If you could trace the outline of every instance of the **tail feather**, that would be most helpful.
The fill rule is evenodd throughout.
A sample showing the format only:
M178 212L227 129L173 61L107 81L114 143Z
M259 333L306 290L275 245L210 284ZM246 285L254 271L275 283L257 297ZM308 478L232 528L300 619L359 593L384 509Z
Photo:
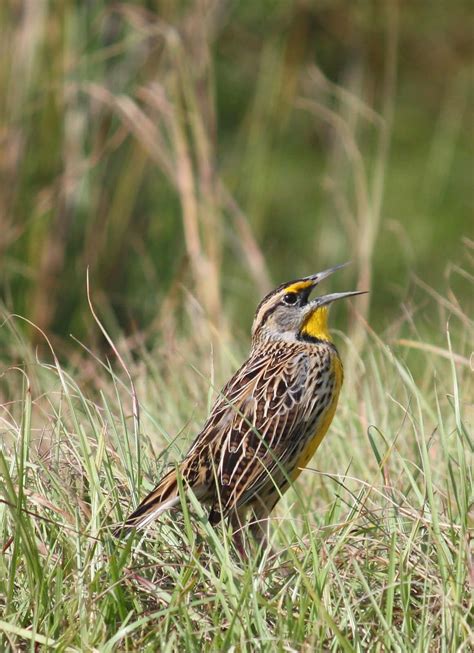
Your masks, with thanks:
M163 512L179 503L179 496L176 470L173 469L165 475L154 489L127 518L122 526L113 533L116 535L122 535L132 529L139 530L145 528L148 524L159 516Z

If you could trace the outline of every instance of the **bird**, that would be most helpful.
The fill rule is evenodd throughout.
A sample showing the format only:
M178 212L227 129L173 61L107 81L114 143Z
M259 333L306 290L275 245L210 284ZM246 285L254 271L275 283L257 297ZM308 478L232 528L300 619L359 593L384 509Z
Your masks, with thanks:
M267 541L270 514L279 500L307 465L323 439L334 417L343 380L343 365L328 328L328 308L335 301L361 294L365 291L338 292L310 298L311 293L322 281L348 264L341 264L312 275L284 283L265 296L257 308L253 322L250 355L219 393L202 428L183 459L162 477L158 483L114 533L119 535L146 528L164 512L180 504L179 476L184 489L190 488L201 503L209 508L208 518L212 526L225 521L230 522L237 550L243 554L242 529L251 515L250 530L259 544Z

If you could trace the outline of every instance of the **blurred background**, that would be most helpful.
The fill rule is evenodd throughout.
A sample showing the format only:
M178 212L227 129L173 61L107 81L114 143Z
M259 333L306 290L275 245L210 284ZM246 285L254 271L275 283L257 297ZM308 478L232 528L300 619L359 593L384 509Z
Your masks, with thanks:
M437 301L436 312L472 302L468 267L473 257L473 138L472 87L473 9L471 0L420 2L385 0L262 0L258 3L233 0L139 0L117 3L104 0L4 0L0 6L0 293L5 309L25 316L49 334L62 354L75 345L68 337L99 338L87 302L86 267L95 305L109 330L143 338L160 338L164 322L178 330L190 307L222 334L247 335L257 301L274 285L351 259L353 266L330 280L324 290L370 289L372 293L355 306L361 320L386 337L396 325L397 334L412 330L411 318L416 312L436 343L439 319L431 320L429 300L449 296L449 306ZM347 307L335 307L336 325L347 325ZM32 340L38 332L24 324ZM353 338L361 337L351 325Z

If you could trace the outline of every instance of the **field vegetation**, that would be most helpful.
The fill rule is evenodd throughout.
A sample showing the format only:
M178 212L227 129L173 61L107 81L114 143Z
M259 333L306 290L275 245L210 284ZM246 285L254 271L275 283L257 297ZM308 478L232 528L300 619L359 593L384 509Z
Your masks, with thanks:
M444 3L263 1L259 3L209 0L106 2L10 0L0 5L0 255L0 651L470 651L474 646L472 623L473 379L472 88L471 3ZM229 532L207 524L205 512L192 495L182 496L182 510L166 515L147 533L119 541L110 533L196 435L218 390L247 355L252 314L262 295L274 285L348 260L353 264L327 282L324 290L368 289L371 293L333 311L334 335L345 364L346 380L335 420L317 455L272 515L271 549L243 561L234 549Z

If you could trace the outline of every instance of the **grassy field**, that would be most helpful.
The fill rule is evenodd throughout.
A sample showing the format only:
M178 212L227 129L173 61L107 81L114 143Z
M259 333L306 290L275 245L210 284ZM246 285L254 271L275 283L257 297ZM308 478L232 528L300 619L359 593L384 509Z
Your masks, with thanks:
M0 405L0 651L369 651L466 652L473 649L473 388L472 87L471 3L461 0L449 9L442 3L265 0L260 3L202 0L121 2L69 0L6 1L0 5ZM324 290L371 290L348 307L336 306L331 319L347 376L334 424L310 465L272 513L271 549L242 561L222 527L212 528L193 496L182 497L182 510L165 515L145 535L120 542L110 532L153 486L166 466L179 458L202 424L215 394L247 355L252 312L263 294L275 284L346 261L354 264L330 280Z
M171 337L164 348L143 352L135 362L127 352L126 340L116 344L134 381L140 408L140 421L136 413L130 381L124 369L117 369L103 356L88 352L76 366L62 367L52 353L39 359L23 340L15 318L7 319L2 329L24 364L3 370L2 436L4 444L0 459L2 477L0 582L1 650L116 651L276 650L333 651L469 651L474 645L469 581L473 573L469 534L469 511L472 507L472 415L466 414L473 390L467 331L469 320L453 307L453 316L444 332L447 345L439 349L424 341L412 342L419 348L417 368L425 370L414 379L402 345L387 346L371 331L364 356L353 358L335 421L315 460L273 513L271 538L275 553L266 550L263 558L244 561L234 552L229 534L209 526L201 508L190 496L181 511L165 516L145 536L120 543L109 531L153 484L168 460L176 460L206 414L206 401L244 353L240 345L216 347L210 358L207 339ZM337 337L344 351L344 337Z

